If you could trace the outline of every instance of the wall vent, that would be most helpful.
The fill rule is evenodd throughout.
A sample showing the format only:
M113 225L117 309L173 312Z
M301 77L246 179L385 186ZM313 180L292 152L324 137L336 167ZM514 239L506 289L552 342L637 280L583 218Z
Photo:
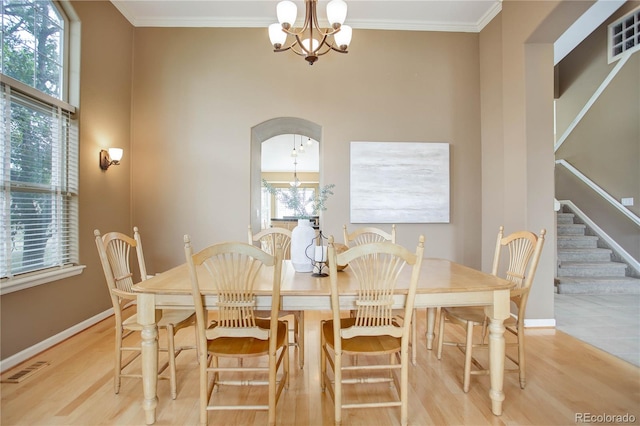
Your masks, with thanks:
M640 7L612 23L608 27L608 62L611 63L617 60L622 56L626 54L630 54L635 51L640 50Z

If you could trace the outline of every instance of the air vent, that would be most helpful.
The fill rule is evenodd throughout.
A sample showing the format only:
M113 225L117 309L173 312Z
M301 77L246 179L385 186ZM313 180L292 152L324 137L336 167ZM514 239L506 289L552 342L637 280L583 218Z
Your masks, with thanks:
M609 63L616 61L623 55L631 53L640 49L640 7L636 9L623 17L612 23L608 27L608 53Z
M47 361L39 361L25 368L4 379L1 380L1 382L6 383L19 383L38 372L51 363Z

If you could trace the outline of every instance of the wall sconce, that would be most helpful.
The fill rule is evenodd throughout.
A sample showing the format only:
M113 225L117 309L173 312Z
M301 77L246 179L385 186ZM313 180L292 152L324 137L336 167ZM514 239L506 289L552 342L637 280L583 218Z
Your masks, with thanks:
M106 170L112 165L119 165L121 159L123 155L123 148L110 148L107 150L101 150L99 158L100 163L100 167L102 170Z

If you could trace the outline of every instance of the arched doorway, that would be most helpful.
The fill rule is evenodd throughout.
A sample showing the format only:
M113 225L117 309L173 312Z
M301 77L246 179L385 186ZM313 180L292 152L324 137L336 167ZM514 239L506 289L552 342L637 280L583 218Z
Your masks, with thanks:
M250 222L253 234L257 232L261 229L261 173L262 143L267 140L275 136L285 134L296 134L305 136L320 142L320 171L322 168L322 149L321 138L322 130L321 126L308 120L294 117L278 117L263 122L251 128L250 191Z

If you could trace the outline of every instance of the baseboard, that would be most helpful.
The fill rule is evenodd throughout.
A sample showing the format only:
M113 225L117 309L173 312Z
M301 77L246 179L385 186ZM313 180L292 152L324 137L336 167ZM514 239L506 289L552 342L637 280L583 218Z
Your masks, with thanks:
M1 373L21 363L51 347L84 330L113 315L115 311L111 308L94 316L34 345L18 353L0 361L0 373Z
M556 320L553 318L549 319L525 319L525 328L542 328L555 327L556 325Z

